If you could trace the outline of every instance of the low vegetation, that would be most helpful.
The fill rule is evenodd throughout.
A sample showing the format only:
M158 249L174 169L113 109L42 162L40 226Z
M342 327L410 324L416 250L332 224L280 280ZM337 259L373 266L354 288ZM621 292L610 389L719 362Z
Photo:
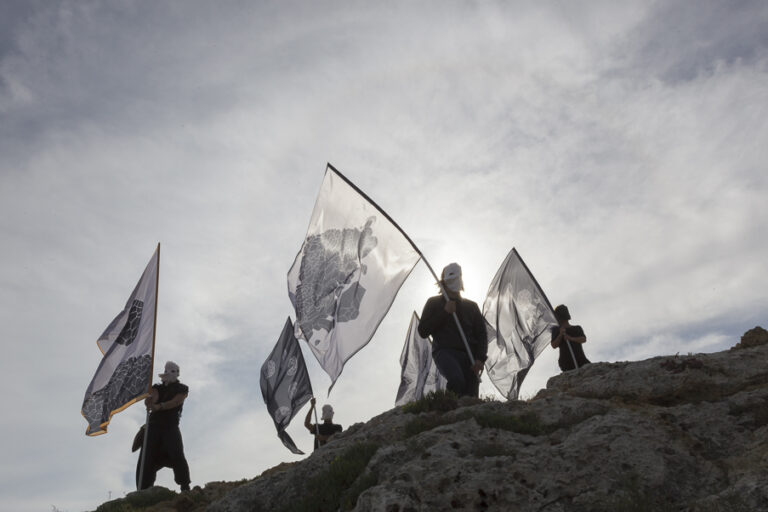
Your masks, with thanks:
M417 414L425 412L447 412L456 409L459 405L459 397L453 392L447 390L431 391L422 398L404 405L402 409L405 413Z
M378 482L378 475L366 470L368 463L380 446L374 443L357 443L333 460L327 468L310 479L298 500L287 504L282 510L286 512L313 512L331 510L351 510L355 505L360 494L364 491Z
M174 492L168 489L161 487L157 487L148 492L132 493L123 498L107 502L99 506L95 512L139 512L151 506L161 502L175 499L178 495Z
M518 416L495 412L487 411L472 415L476 421L482 428L493 428L505 430L521 434L534 436L545 435L551 432L553 428L542 424L535 413L528 413Z

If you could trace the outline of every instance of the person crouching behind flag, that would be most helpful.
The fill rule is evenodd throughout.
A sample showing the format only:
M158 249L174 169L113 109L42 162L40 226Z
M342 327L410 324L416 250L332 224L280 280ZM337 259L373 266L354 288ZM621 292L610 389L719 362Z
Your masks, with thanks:
M182 438L179 426L183 404L188 395L188 387L179 381L180 367L175 363L169 360L165 365L165 371L159 375L162 383L153 385L151 395L145 400L145 404L150 413L148 423L148 431L145 448L143 479L138 489L143 489L153 486L158 469L164 466L173 468L175 482L179 485L182 491L189 490L190 478L188 464L184 454ZM140 466L137 470L137 482L141 471Z
M334 412L332 406L328 404L323 405L321 419L324 422L320 424L311 424L311 417L312 413L315 409L316 399L313 397L310 402L311 406L305 418L305 427L315 436L314 449L316 450L321 446L327 443L334 434L342 432L343 429L341 425L332 423Z
M424 307L418 327L419 335L425 338L431 334L433 341L432 357L438 369L447 381L446 388L460 396L464 395L477 397L479 392L479 377L487 356L487 333L484 318L477 304L469 299L462 298L460 293L463 289L463 284L461 267L456 263L451 263L444 268L441 275L441 283L450 300L446 301L442 294L428 299ZM473 365L456 324L452 316L455 311L475 360Z
M577 325L570 325L571 316L567 307L561 304L554 309L554 315L560 326L551 328L551 346L554 348L559 348L559 356L558 363L561 370L566 371L572 370L583 366L591 362L586 358L583 349L583 344L586 343L587 339L581 326Z

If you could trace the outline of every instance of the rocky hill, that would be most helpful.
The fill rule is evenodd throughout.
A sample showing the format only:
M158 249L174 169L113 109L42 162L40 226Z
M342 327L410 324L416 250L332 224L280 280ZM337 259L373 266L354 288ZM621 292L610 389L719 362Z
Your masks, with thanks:
M370 510L391 512L471 510L564 512L629 511L759 511L768 509L768 332L757 327L744 335L739 345L720 353L658 357L638 362L597 363L550 379L546 388L530 401L494 402L436 396L383 413L364 424L356 424L301 462L276 466L253 480L234 483L213 483L180 495L158 487L103 504L97 511L208 511L213 512Z

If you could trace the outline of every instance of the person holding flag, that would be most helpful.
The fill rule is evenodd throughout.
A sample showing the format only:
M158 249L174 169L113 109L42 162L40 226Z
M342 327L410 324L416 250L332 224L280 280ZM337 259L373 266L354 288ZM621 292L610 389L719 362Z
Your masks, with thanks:
M571 317L568 309L565 305L561 304L554 309L554 315L560 325L551 329L551 346L554 348L559 348L559 355L558 364L562 371L567 371L582 367L590 362L586 357L583 350L583 344L586 343L587 339L581 326L569 324Z
M461 297L461 292L464 288L461 267L456 263L451 263L443 269L439 284L447 296L442 294L429 298L424 307L418 327L418 334L424 338L431 335L433 340L432 357L439 371L447 380L446 388L460 396L479 396L479 379L487 354L487 334L485 320L476 302ZM467 346L464 342L455 321L451 317L455 313L467 338Z
M164 465L171 467L174 473L174 479L183 492L189 490L190 478L188 464L184 454L182 438L179 426L184 401L188 395L189 387L179 382L180 368L176 363L169 361L165 363L165 371L159 375L161 383L152 386L151 394L144 402L150 413L143 446L144 460L143 473L139 467L137 472L143 475L138 489L146 489L154 484L157 470Z
M341 425L332 423L334 412L330 404L323 405L321 418L324 422L320 424L311 424L311 416L315 409L316 399L313 397L310 402L311 406L306 416L304 425L315 438L314 445L315 451L321 446L327 443L334 434L342 432L343 429Z

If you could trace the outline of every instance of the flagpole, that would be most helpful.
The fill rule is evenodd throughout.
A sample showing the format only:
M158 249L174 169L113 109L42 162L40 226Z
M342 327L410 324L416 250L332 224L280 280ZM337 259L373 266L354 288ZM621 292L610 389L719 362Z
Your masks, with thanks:
M152 382L152 377L154 369L154 358L156 334L157 316L158 304L160 256L160 244L158 241L157 248L157 261L156 276L155 303L153 327L153 331L152 354L150 364L150 371L148 387L148 392L151 398ZM144 436L142 446L139 476L139 480L137 484L137 490L141 490L142 488L146 457L146 453L148 441L149 420L150 414L150 408L147 407L144 430Z
M148 434L149 422L150 410L151 409L147 408L144 429L144 433L142 445L140 467L139 476L137 484L137 490L142 490L143 479L145 462L146 462L146 453L148 441Z
M364 198L382 214L405 238L424 262L440 287L443 297L448 301L450 300L440 280L420 250L407 234L403 230L383 209L366 194L347 178L331 164L327 162L327 168L331 170L336 174L359 194ZM468 343L467 339L459 321L457 314L454 312L452 316L459 331L462 340L471 362L474 367L475 360ZM478 375L478 382L480 380Z
M317 411L316 407L313 407L314 414L315 418L315 439L319 448L320 444L319 437L318 439L319 433L319 424L317 416ZM313 443L313 449L315 448Z
M569 341L564 339L563 341L567 344L568 347L574 363L576 369L580 368L577 362L571 345Z

